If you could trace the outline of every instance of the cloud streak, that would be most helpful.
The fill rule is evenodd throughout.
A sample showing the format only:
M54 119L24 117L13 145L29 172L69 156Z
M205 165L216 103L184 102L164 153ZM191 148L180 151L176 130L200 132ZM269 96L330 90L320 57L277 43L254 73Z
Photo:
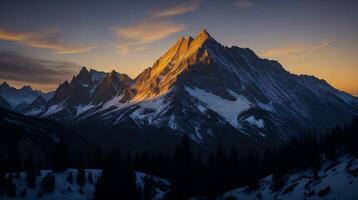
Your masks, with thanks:
M268 57L276 57L288 55L312 55L320 52L335 42L332 40L328 41L326 41L318 44L312 45L308 45L304 44L296 43L291 44L284 47L275 48L267 50L263 52L262 53L263 56Z
M179 5L168 7L164 9L160 10L158 10L152 14L155 16L158 17L165 17L178 15L190 12L195 10L200 6L200 2L198 1L188 1Z
M21 82L28 84L33 84L42 85L45 87L51 86L54 88L60 83L71 78L80 68L80 66L76 64L68 62L55 61L36 59L27 57L17 53L16 52L0 51L0 79L8 81L12 81Z
M83 47L63 44L59 39L60 37L57 31L51 30L44 31L40 33L41 32L17 32L6 29L0 27L0 40L14 42L27 46L37 48L50 49L55 54L77 54L86 52L91 50L95 47Z
M116 28L114 30L119 42L117 46L121 55L125 55L131 52L135 52L143 50L147 48L149 44L167 37L181 31L185 28L185 25L173 22L168 20L168 18L186 13L191 12L199 8L200 4L200 0L188 0L190 1L185 1L178 5L166 7L166 8L152 12L148 19L142 21L136 24L124 27Z
M145 45L149 44L167 37L173 34L183 30L185 26L181 24L176 24L172 22L163 20L151 20L147 21L144 21L140 23L134 25L116 29L116 35L122 42L117 46L119 49L121 54L124 55L131 51L139 51L145 49Z

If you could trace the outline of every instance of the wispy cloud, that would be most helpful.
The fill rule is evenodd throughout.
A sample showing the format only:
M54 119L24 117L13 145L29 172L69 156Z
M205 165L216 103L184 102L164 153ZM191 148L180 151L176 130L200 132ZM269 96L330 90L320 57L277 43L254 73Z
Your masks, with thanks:
M172 23L168 21L146 21L135 25L119 29L117 32L118 36L127 39L132 39L137 40L141 42L150 42L158 40L168 36L172 34L182 30L183 29L183 25L177 24Z
M116 34L118 38L122 41L117 47L120 49L120 53L123 55L127 54L130 51L137 51L145 49L145 45L159 40L167 37L184 29L185 26L182 24L177 24L169 21L163 20L150 20L148 21L144 21L140 23L134 25L116 29Z
M235 6L239 7L240 8L250 8L257 7L257 2L256 4L255 0L236 0L235 2Z
M262 53L263 56L268 57L277 57L287 55L312 55L320 52L335 42L332 40L328 40L330 41L325 41L321 43L317 44L310 45L299 43L293 43L283 47L275 48L267 50L263 52Z
M54 88L60 83L71 78L80 68L80 66L76 64L68 62L46 60L38 59L27 57L18 53L14 52L4 51L0 51L0 80L10 81L14 81L26 84L35 84L40 85L46 87Z
M196 10L200 5L200 1L194 0L190 1L187 1L182 3L182 4L169 7L168 7L164 9L158 10L153 13L154 16L161 17L173 16L182 14Z
M114 29L117 37L119 41L117 47L122 55L126 55L130 52L135 52L143 50L147 48L150 44L154 42L165 38L176 33L181 31L185 28L185 24L176 23L168 19L170 17L186 13L196 10L200 6L201 2L200 0L191 0L187 1L184 1L180 4L168 7L152 12L148 18L136 24L124 27L116 28Z
M59 40L60 37L58 32L54 30L50 30L39 32L19 32L13 31L0 27L0 40L14 42L31 47L37 48L50 49L53 53L58 54L77 54L86 52L91 50L95 47L89 46L91 47L83 47L79 46L67 45L63 43Z
M56 54L77 54L87 52L95 48L92 46L90 47L80 47L64 48L59 48L55 51L53 52Z

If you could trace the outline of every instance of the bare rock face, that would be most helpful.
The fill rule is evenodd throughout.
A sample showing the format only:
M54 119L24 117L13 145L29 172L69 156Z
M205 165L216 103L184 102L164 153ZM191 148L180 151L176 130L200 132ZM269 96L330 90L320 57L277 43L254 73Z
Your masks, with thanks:
M171 130L179 135L186 135L202 145L209 141L214 141L226 134L232 133L256 141L284 140L290 137L307 130L324 129L349 120L358 114L358 99L334 88L324 81L311 76L297 75L288 72L276 61L259 58L252 50L245 48L223 46L212 37L207 31L203 30L195 37L181 38L161 57L151 67L146 69L133 80L126 75L115 72L105 73L90 71L84 68L70 83L66 82L59 86L54 96L44 110L35 115L42 117L48 117L69 123L85 122L117 126L121 125L135 127L139 130L151 127L156 127Z
M113 69L113 71L106 75L106 76L103 80L95 89L92 96L94 103L100 103L105 102L111 99L116 95L121 92L132 84L132 79L125 74L120 74L116 72Z

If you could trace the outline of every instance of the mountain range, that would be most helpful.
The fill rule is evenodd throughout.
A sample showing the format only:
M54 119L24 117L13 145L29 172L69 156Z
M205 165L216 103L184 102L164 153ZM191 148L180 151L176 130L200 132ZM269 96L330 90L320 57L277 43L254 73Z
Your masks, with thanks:
M5 82L0 85L0 105L1 107L11 109L20 113L24 111L28 106L30 104L37 98L40 96L45 99L47 100L51 98L52 98L54 92L51 92L45 93L38 90L34 90L29 86L23 86L22 88L18 89L15 88L11 86L6 82Z
M69 126L80 127L92 126L103 127L115 127L111 130L114 134L124 130L133 130L139 134L151 128L164 130L174 137L185 135L191 138L195 142L205 146L224 138L236 146L238 140L254 142L280 142L308 131L322 131L345 122L358 115L358 98L334 88L325 81L312 76L291 74L279 62L258 57L252 50L245 48L223 46L212 37L206 30L202 30L196 37L182 37L163 55L134 79L124 74L113 71L106 73L83 67L78 75L74 76L70 82L65 81L52 93L46 94L35 91L28 87L18 90L16 98L12 96L10 92L4 93L4 89L13 90L5 83L0 86L0 94L10 104L12 108L21 105L20 98L29 105L19 111L26 115L53 119ZM20 90L32 95L20 97Z

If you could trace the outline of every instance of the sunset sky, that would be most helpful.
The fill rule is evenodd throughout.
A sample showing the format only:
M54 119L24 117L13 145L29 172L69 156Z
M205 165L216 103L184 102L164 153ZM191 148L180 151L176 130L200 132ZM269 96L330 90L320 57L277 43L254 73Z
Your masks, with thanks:
M144 69L151 66L160 56L182 36L194 35L204 28L218 41L224 45L250 48L261 57L278 60L287 70L299 74L310 74L326 80L335 87L358 96L358 11L358 1L354 0L335 1L303 0L237 0L211 1L207 0L177 1L154 0L146 1L122 0L103 1L77 0L33 0L29 1L11 0L0 0L0 82L6 81L17 87L28 84L35 88L47 91L52 90L61 82L72 77L82 65L98 70L107 71L114 70L128 74L133 78Z

